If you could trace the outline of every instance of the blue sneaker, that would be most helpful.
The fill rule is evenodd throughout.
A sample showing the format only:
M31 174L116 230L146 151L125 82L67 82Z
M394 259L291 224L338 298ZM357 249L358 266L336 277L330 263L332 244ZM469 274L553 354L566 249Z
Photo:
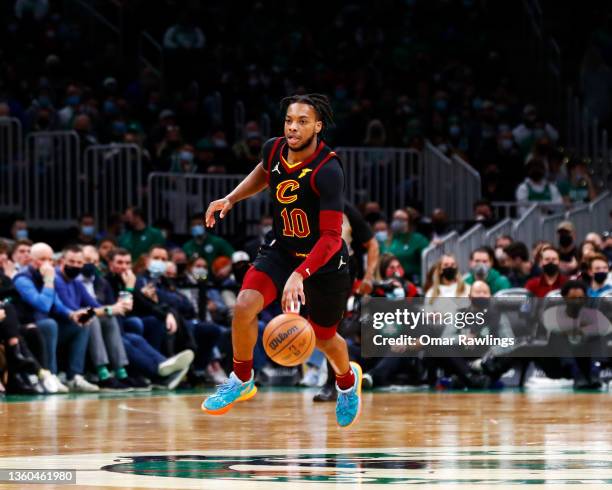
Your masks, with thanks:
M354 373L355 377L355 385L351 388L347 390L340 390L336 384L338 395L336 407L336 416L338 425L342 428L347 428L356 423L360 415L362 402L361 401L362 371L360 366L354 362L350 362L350 366Z
M245 401L253 397L257 392L257 388L254 383L254 375L252 374L251 378L248 382L243 382L232 372L226 382L218 386L217 391L206 399L201 406L202 410L207 413L213 415L222 415L231 409L235 402L241 401Z

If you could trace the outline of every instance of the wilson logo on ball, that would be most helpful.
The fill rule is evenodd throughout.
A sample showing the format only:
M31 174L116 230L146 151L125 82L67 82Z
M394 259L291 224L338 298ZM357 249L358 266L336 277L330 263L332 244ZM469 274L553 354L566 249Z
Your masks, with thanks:
M299 326L293 326L286 331L282 332L271 340L269 344L270 349L275 349L286 339L299 330Z

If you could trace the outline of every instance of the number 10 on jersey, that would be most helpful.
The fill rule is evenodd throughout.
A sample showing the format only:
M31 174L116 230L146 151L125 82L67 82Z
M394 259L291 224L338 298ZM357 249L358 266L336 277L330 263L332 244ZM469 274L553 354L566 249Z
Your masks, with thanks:
M310 234L310 230L307 215L303 209L295 208L290 211L287 210L287 208L283 208L281 212L281 216L283 220L283 236L302 238L306 237Z

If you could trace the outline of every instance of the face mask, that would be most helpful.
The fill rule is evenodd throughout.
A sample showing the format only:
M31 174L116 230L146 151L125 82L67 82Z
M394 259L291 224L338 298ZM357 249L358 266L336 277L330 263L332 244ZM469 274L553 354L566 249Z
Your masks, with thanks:
M376 232L375 236L378 241L381 242L385 242L388 238L388 232L384 230L382 230L377 232Z
M82 226L81 229L81 233L86 236L90 237L94 236L95 232L95 227L93 226Z
M571 235L563 234L559 236L559 242L560 246L565 248L571 246L573 242L573 239Z
M64 267L64 275L70 279L74 279L81 273L82 269L81 267L65 266Z
M178 263L177 265L176 263L177 270L177 274L178 276L182 276L185 273L187 264L185 263Z
M567 303L566 311L567 315L572 318L577 319L583 306L582 301L580 301L572 300L568 305Z
M593 274L593 278L595 282L599 284L603 284L606 281L608 274L607 272L598 272Z
M397 287L390 292L389 297L392 298L398 299L406 297L405 296L405 292L403 288L399 287Z
M179 159L182 161L187 161L192 162L194 158L193 154L191 152L187 151L181 151L179 154Z
M472 306L476 309L481 310L485 309L489 302L489 298L480 297L476 297L471 299Z
M489 266L485 264L480 263L475 265L472 269L472 273L475 278L479 279L483 279L487 277L489 270Z
M199 237L203 237L206 233L205 229L203 225L194 225L196 226L192 226L191 231L192 236L197 238Z
M208 270L205 268L197 267L192 269L192 274L196 279L197 280L202 280L202 281L206 279L208 274Z
M91 263L87 264L85 264L82 269L81 272L82 275L87 278L91 278L96 274L97 270L95 264Z
M449 267L447 268L443 268L441 274L443 278L447 280L454 280L457 274L457 268L453 267Z
M408 230L408 225L406 221L398 219L396 219L391 222L391 226L390 226L393 233L406 233Z
M555 275L559 272L559 267L557 264L553 263L548 263L544 265L543 264L542 269L543 273L548 276L551 277Z
M167 266L166 262L162 260L151 260L148 266L148 270L152 277L160 277L166 272Z
M27 239L28 237L28 230L26 229L20 229L16 231L16 239L19 240Z

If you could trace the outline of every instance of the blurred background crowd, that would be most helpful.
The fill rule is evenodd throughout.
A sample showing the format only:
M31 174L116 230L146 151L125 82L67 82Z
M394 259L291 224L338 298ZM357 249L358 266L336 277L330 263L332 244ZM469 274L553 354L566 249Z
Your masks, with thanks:
M460 270L453 254L445 255L429 270L422 271L422 252L452 231L464 232L477 222L491 228L499 217L495 201L516 201L518 216L532 203L548 203L563 210L595 200L608 190L608 178L582 148L567 148L570 129L559 108L564 96L554 99L533 66L523 30L526 17L516 3L464 0L353 2L331 5L315 1L307 11L297 2L72 1L16 0L0 5L0 118L16 118L25 132L75 130L82 152L97 144L130 143L140 148L144 178L154 171L191 175L247 174L259 160L265 139L280 134L279 98L291 93L324 92L333 101L336 123L324 136L331 145L408 148L421 151L430 143L441 156L458 156L480 175L482 199L472 203L473 217L454 221L448 208L425 212L422 202L411 197L395 209L366 199L355 202L353 260L356 296L490 297L516 287L538 298L551 293L587 297L604 296L611 288L612 239L610 222L580 234L572 221L559 222L554 240L527 245L509 234L498 237L494 247L473 247L468 270ZM231 359L231 311L244 274L271 228L271 217L261 216L252 233L220 236L202 226L201 213L189 217L188 233L177 233L170 217L150 222L143 208L116 209L105 223L84 212L72 227L53 232L19 214L2 215L3 244L0 248L4 306L0 313L6 365L4 384L12 392L44 392L152 389L223 381ZM579 87L585 103L602 129L610 122L612 12L602 1L587 10L545 1L525 3L541 7L564 55L558 76ZM368 384L382 386L397 382L459 387L493 386L510 366L478 367L458 362L432 366L365 360ZM316 357L301 374L271 365L259 344L255 364L260 382L324 384L326 366ZM538 365L550 377L570 377L578 387L594 386L607 361ZM262 315L260 327L280 311L275 305ZM354 335L353 354L358 357L359 337Z

